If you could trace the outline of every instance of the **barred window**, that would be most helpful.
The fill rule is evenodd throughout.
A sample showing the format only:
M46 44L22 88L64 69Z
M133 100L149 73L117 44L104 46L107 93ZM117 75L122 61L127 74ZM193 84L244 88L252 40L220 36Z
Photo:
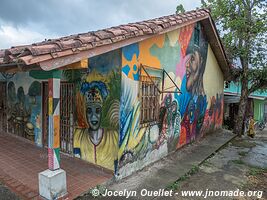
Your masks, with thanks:
M141 110L140 125L148 123L150 124L154 122L155 123L157 122L159 114L159 106L160 108L159 102L160 94L158 90L160 82L160 78L156 77L140 76L140 88L139 93L141 101Z

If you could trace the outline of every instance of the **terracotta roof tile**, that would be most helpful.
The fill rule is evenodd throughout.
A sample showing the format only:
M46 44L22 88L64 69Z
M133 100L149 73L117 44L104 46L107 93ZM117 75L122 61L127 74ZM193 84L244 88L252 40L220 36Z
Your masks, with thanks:
M98 30L100 31L91 32L101 40L104 40L108 38L112 38L114 35L111 33L104 30Z
M120 36L127 33L128 32L122 29L121 30L121 26L120 28L110 28L105 30L105 31L110 32L115 36Z
M161 33L163 31L181 24L192 21L197 18L201 18L204 16L209 16L209 10L205 9L197 9L199 10L190 11L183 14L165 16L154 19L123 25L118 26L96 31L72 35L55 39L51 39L30 45L13 47L9 49L0 51L0 65L2 64L16 62L18 59L22 59L26 65L37 63L44 59L55 58L68 55L75 54L80 52L98 47L115 43L126 40L132 38L139 37ZM37 60L39 55L41 59Z
M76 38L74 39L78 40L83 44L91 43L92 42L96 42L100 40L98 37L91 35L80 35Z

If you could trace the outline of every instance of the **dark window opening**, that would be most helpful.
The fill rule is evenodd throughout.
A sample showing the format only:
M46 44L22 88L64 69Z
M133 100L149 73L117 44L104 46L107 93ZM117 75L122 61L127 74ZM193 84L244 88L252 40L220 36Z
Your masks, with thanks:
M226 89L230 88L230 82L229 81L225 81L224 89L225 88Z

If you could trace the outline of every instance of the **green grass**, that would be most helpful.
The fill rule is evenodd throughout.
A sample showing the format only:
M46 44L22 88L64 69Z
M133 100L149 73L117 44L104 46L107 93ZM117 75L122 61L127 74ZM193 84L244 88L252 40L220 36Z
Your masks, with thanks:
M263 173L267 173L267 168L254 167L250 167L249 170L248 174L254 176L255 176L259 175Z
M180 186L182 182L190 178L190 176L191 176L195 174L199 171L199 166L193 166L187 173L182 176L176 181L168 186L167 187L166 189L169 190L177 190Z
M238 154L243 157L247 155L249 153L247 152L241 151L243 152L239 152Z
M254 142L248 140L238 139L233 139L235 140L231 141L231 144L236 147L240 147L249 148L255 147L257 144Z
M235 164L242 165L246 164L241 160L232 160L231 162Z
M205 160L201 165L208 167L214 166L213 165L209 160Z

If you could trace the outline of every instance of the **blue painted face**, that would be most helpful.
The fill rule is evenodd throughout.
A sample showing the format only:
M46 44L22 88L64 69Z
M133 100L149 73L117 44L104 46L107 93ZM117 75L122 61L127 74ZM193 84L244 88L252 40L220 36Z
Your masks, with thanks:
M92 103L92 104L87 105L86 113L87 121L90 127L89 129L94 131L98 130L100 126L101 118L102 106L100 104L96 103Z

